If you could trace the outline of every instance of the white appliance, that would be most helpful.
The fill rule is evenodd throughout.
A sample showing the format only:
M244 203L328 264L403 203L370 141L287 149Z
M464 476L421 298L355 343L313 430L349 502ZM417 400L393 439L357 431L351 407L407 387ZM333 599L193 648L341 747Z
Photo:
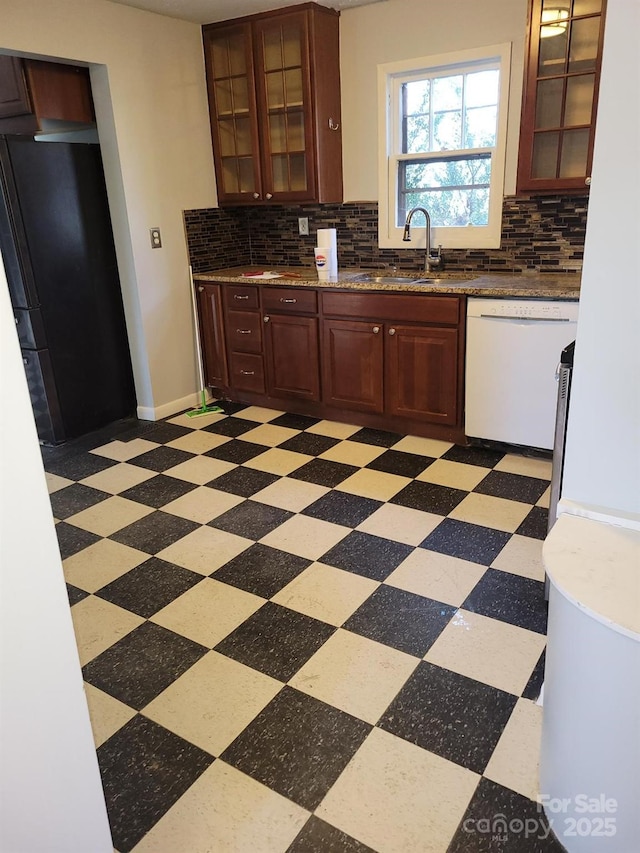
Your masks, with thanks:
M578 302L520 299L469 298L467 312L466 386L466 435L472 437L551 450L553 446L557 397L556 370L562 350L575 339L578 310Z

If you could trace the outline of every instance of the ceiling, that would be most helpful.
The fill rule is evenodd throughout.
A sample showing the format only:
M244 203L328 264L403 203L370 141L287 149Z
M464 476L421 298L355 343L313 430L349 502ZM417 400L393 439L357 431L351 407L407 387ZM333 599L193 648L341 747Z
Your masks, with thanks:
M298 4L307 0L110 0L117 3L172 17L186 20L201 24L214 22ZM357 6L365 5L377 2L386 2L386 0L320 0L320 5L342 10Z

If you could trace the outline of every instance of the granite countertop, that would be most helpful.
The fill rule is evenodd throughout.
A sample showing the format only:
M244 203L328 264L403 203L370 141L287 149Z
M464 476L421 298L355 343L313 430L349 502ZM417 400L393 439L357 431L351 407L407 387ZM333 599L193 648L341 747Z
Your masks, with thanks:
M579 274L537 273L433 273L437 278L425 283L417 283L410 281L425 275L419 271L409 273L405 271L344 269L339 271L338 275L330 280L318 280L315 268L268 268L269 273L277 273L277 277L263 277L255 273L265 272L266 268L254 267L237 267L194 274L194 280L204 282L219 282L248 284L252 283L351 290L452 294L501 298L513 297L579 300L580 278ZM407 277L407 283L379 283L358 280L364 273L373 276Z

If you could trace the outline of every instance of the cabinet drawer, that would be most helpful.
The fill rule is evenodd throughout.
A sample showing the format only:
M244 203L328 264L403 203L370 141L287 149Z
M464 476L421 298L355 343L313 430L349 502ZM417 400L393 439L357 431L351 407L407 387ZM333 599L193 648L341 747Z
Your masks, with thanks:
M311 313L317 313L317 291L298 288L264 287L262 292L263 308L264 312Z
M262 315L258 312L228 310L226 319L227 339L228 346L231 351L254 353L262 353Z
M257 287L251 286L232 285L225 288L225 301L228 308L235 308L239 309L250 308L259 308L258 291Z
M263 359L260 355L232 352L230 356L231 378L231 385L236 389L250 391L258 393L264 393L265 387Z
M388 320L398 322L422 322L454 325L458 324L460 309L460 297L446 296L391 294L384 294L332 292L321 293L323 311L325 315L354 318L369 318L381 321Z

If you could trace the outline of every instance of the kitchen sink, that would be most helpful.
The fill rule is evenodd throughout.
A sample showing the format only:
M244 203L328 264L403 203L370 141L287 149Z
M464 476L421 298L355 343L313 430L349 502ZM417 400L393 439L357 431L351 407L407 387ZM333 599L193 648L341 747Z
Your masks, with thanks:
M414 285L418 284L437 285L445 285L449 286L462 285L471 280L472 276L456 275L437 277L422 277L377 275L373 273L361 273L356 275L351 279L353 282L377 284L407 284Z

